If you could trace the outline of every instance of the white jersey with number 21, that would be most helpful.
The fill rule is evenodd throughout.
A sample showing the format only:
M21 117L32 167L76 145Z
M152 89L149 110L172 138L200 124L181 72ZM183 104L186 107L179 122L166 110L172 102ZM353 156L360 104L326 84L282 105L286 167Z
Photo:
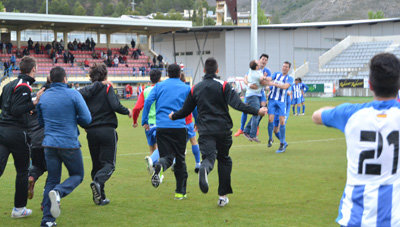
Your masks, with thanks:
M341 226L400 226L400 171L399 167L400 113L400 103L393 99L388 101L375 101L364 104L343 104L331 110L325 110L322 114L322 120L324 125L331 127L335 127L345 133L347 148L347 180L345 189L340 203L339 214L336 220Z

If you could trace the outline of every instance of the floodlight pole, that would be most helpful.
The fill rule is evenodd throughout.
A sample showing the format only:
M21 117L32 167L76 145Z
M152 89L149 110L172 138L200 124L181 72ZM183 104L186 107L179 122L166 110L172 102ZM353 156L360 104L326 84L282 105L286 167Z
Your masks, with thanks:
M251 0L251 59L253 60L257 59L258 54L257 49L258 49L257 45L258 39L258 30L257 32L258 26L257 7L257 0Z
M46 14L48 14L48 0L46 0Z

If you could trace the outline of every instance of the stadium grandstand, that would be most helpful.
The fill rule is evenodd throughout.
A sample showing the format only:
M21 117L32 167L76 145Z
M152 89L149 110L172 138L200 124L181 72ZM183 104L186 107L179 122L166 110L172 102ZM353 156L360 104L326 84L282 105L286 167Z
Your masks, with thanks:
M350 36L319 57L319 70L316 72L303 72L304 76L300 75L297 76L303 77L303 82L310 84L325 83L333 83L336 87L340 87L339 80L358 80L363 81L366 89L369 74L368 65L371 58L375 55L382 52L389 52L394 54L400 58L400 36L380 36L376 37L356 36Z
M44 83L52 67L61 65L69 75L69 82L81 84L90 83L87 77L89 66L95 63L105 62L108 66L109 79L121 89L127 83L136 84L149 82L148 74L151 68L160 68L162 71L167 63L161 59L154 61L159 55L151 49L151 45L153 36L159 33L172 32L192 27L191 22L181 21L138 19L125 16L120 18L84 16L51 15L18 13L0 13L0 26L2 33L0 55L2 74L2 86L19 73L19 63L22 57L26 55L36 57L38 64L38 72L36 76L38 84ZM21 41L21 33L26 29L53 31L55 40L50 42L35 40ZM111 43L111 36L116 33L137 33L135 47L129 42L115 44ZM89 31L93 35L85 37L85 40L68 39L69 33L77 31L85 32ZM105 42L100 43L101 35L105 35ZM12 31L16 34L14 40L10 39ZM91 38L97 40L92 49ZM12 60L12 56L16 57L13 64ZM141 41L143 36L145 41Z

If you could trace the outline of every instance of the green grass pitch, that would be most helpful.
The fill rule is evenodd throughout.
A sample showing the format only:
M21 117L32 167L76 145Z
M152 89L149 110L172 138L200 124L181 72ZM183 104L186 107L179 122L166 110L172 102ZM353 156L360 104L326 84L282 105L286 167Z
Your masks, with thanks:
M94 205L89 185L91 181L90 176L91 162L84 131L80 131L85 170L85 180L72 194L61 200L61 215L57 220L58 226L220 226L224 225L245 226L336 226L335 221L339 203L346 180L346 148L344 136L339 130L314 125L311 120L311 115L317 108L328 105L335 106L345 102L367 102L373 98L307 98L306 103L306 116L290 116L287 126L287 139L289 146L285 154L275 154L279 144L276 139L272 148L267 149L267 121L263 118L260 128L260 144L249 142L242 136L235 138L231 150L231 156L233 160L232 183L234 194L230 195L230 204L223 208L217 207L217 188L218 184L217 165L209 176L210 191L204 195L198 187L198 177L194 172L194 160L189 142L187 148L187 163L189 175L187 188L188 198L182 201L174 201L175 178L170 169L165 172L164 182L157 189L153 188L145 166L144 157L149 153L143 128L132 128L132 121L125 116L119 116L118 134L119 138L116 167L116 171L106 185L106 193L111 201L109 205L102 207ZM5 173L0 179L0 226L39 226L42 216L40 205L46 174L39 179L36 185L34 198L28 201L27 207L33 210L32 216L16 220L9 217L13 206L15 173L11 155ZM240 122L240 113L234 110L230 110L234 123L233 132L238 129ZM123 101L126 106L132 108L134 101ZM63 180L69 174L64 167Z

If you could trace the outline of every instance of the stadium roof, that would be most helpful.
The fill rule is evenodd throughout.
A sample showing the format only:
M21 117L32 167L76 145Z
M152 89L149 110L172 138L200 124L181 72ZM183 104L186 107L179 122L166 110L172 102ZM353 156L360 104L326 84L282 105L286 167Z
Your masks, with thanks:
M353 25L364 24L369 24L371 25L379 23L388 22L400 22L400 18L389 18L385 19L377 19L359 20L337 21L320 22L298 23L279 24L259 25L258 28L261 29L281 29L290 30L300 28L310 27L321 28L332 26L342 26L349 27ZM200 32L203 31L221 31L225 30L246 29L250 29L250 26L205 26L203 27L195 27L184 30L178 31L182 33L192 31Z
M17 30L34 29L47 29L59 31L91 31L89 30L98 31L104 33L129 32L133 32L149 34L153 34L169 32L190 28L192 27L192 22L188 21L154 20L133 18L124 16L120 18L106 17L82 16L59 15L49 14L14 13L2 12L0 14L0 28L4 28Z

